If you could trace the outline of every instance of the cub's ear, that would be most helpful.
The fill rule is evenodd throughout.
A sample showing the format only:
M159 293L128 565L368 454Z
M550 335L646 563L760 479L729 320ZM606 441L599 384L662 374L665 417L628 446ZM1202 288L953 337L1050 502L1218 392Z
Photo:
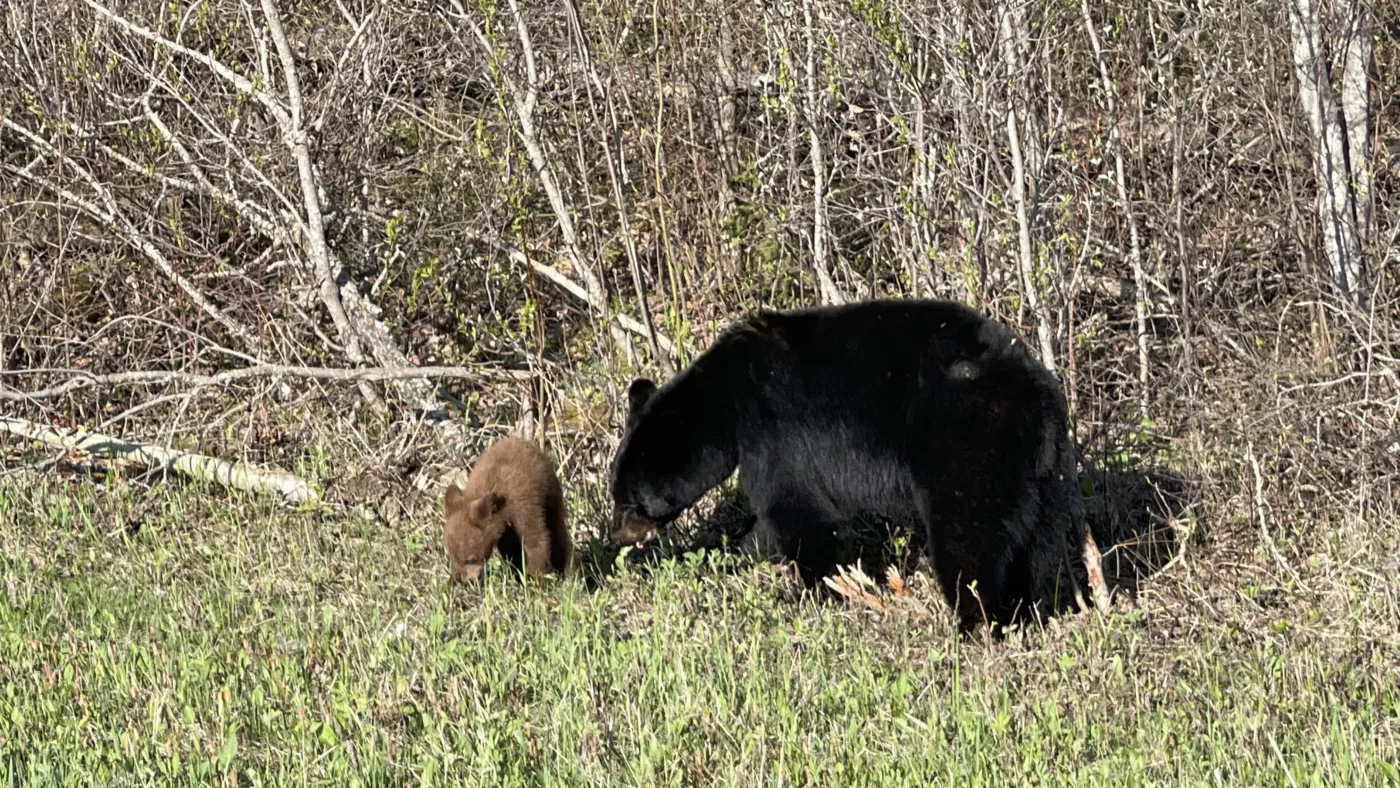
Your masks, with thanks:
M635 416L639 411L656 393L657 388L653 382L645 378L638 378L633 381L628 389L629 413L629 418Z
M449 484L446 490L444 498L444 508L447 513L462 509L466 504L464 491L455 484Z
M505 498L498 493L493 492L485 494L471 503L471 515L472 519L479 522L485 520L499 512L505 504Z

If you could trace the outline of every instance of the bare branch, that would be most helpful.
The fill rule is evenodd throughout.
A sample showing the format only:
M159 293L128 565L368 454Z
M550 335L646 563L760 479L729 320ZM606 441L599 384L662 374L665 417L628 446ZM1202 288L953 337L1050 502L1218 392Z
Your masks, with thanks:
M44 151L61 158L64 165L84 175L89 184L99 191L99 198L109 205L104 209L91 201L31 172L29 167L21 168L5 163L0 163L0 168L46 191L60 199L59 205L71 205L112 231L129 245L134 247L153 263L198 307L221 325L255 349L261 347L259 338L210 302L196 286L174 269L174 265L117 210L109 192L81 166L60 154L40 138L5 118L2 125L20 132Z
M42 442L51 446L149 466L167 468L183 475L237 489L256 492L273 492L292 504L317 504L321 497L307 482L293 474L243 463L234 463L216 458L149 444L135 443L93 432L57 429L18 418L0 417L0 434L8 434Z
M526 148L527 155L545 192L560 229L567 253L582 279L589 295L588 302L597 308L599 304L607 304L601 281L590 267L582 251L575 226L554 173L538 137L533 116L536 86L532 82L523 89L503 70L499 76L512 99L517 121L516 132ZM453 7L468 26L486 58L493 59L496 55L494 47L479 26L466 12L459 0L451 0ZM523 47L530 52L530 41L516 7L512 2Z
M112 21L125 30L176 52L200 63L231 84L239 91L254 98L271 112L281 125L287 127L291 125L287 110L274 96L231 68L206 53L191 49L131 21L93 0L83 0L86 4L99 14Z
M1129 262L1134 275L1136 289L1134 301L1139 361L1139 397L1144 418L1147 414L1150 392L1148 385L1150 362L1147 328L1147 297L1146 276L1143 268L1138 223L1127 190L1122 142L1119 127L1117 92L1106 65L1088 5L1088 0L1081 0L1082 17L1091 45L1109 115L1109 134L1114 158L1115 180L1119 202L1128 226L1129 240Z
M270 377L289 377L339 381L381 381L427 379L502 380L527 380L535 376L533 372L521 370L477 369L447 366L408 367L395 369L362 367L353 369L273 365L269 364L242 368L206 375L174 371L143 370L92 376L80 370L40 369L0 371L0 376L30 375L44 373L62 373L76 376L60 384L33 391L22 391L0 388L0 400L21 401L51 398L88 388L173 383L194 387L222 386L250 379Z

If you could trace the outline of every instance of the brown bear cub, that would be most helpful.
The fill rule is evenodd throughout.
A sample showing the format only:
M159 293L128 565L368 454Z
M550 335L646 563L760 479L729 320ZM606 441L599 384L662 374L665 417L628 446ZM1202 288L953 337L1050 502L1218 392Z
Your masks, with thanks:
M463 489L452 483L447 488L444 501L444 538L453 577L464 584L479 577L493 550L498 550L509 563L533 577L553 571L562 574L569 570L574 550L566 523L566 510L560 483L550 459L535 443L512 436L499 440L479 456Z

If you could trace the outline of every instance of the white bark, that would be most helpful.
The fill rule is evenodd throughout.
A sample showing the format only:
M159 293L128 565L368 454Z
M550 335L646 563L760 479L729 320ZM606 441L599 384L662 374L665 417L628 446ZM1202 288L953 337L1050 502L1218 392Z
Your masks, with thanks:
M318 182L311 159L298 75L290 46L281 25L278 12L271 0L261 0L261 5L282 68L290 110L282 121L282 138L291 149L297 166L305 223L304 249L316 276L320 298L331 317L347 356L356 364L363 364L368 360L361 347L360 339L345 310L338 284L339 266L332 266L325 237ZM360 389L370 403L381 404L378 395L368 383L362 383Z
M1010 10L1003 8L1000 13L1003 45L1001 49L1007 81L1005 126L1012 162L1012 187L1017 226L1019 264L1025 300L1035 320L1041 362L1053 372L1056 367L1051 317L1048 309L1041 300L1035 275L1029 211L1030 199L1027 188L1027 164L1023 152L1022 125L1018 119L1018 92L1012 85L1024 77L1019 51L1014 44L1020 38L1012 31L1013 23Z
M216 483L222 486L256 492L274 492L292 504L319 503L319 494L304 480L289 473L148 444L134 443L100 434L74 430L59 430L18 418L0 417L0 432L38 441L54 447L94 454L109 459L136 463L144 466L166 468L189 477Z
M823 303L830 305L845 303L845 299L831 276L828 258L828 221L825 197L826 180L824 157L819 131L819 124L824 103L823 95L818 86L816 62L817 39L810 0L803 0L804 30L807 46L805 67L806 87L806 105L810 139L810 155L813 172L813 217L812 244L813 264Z
M1287 0L1290 21L1294 72L1299 98L1313 138L1312 152L1318 192L1317 207L1322 228L1324 249L1334 281L1341 295L1356 304L1366 301L1363 228L1369 228L1369 210L1358 210L1362 195L1357 190L1370 182L1367 144L1369 107L1366 98L1365 59L1370 53L1359 2L1350 9L1349 43L1331 48L1346 50L1343 68L1343 104L1339 107L1332 86L1332 65L1329 60L1320 13L1320 0Z
M1027 203L1025 166L1021 149L1021 133L1014 106L1008 106L1006 116L1006 129L1012 160L1012 177L1013 197L1016 212L1020 270L1025 299L1035 319L1041 362L1053 372L1056 368L1054 346L1049 314L1039 296L1035 275Z
M1347 130L1347 158L1351 182L1354 216L1358 240L1364 256L1371 237L1371 171L1370 167L1371 129L1368 70L1372 57L1372 43L1366 4L1357 0L1338 4L1338 12L1343 18L1340 25L1343 38L1341 107Z

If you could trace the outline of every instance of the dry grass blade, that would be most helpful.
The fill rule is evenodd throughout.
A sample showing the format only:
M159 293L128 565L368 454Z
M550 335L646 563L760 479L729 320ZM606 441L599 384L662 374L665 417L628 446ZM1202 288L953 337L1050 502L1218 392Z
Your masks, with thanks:
M876 610L884 610L888 607L878 594L878 588L873 580L866 575L858 564L851 567L837 567L834 575L829 575L823 578L824 584L851 603Z

